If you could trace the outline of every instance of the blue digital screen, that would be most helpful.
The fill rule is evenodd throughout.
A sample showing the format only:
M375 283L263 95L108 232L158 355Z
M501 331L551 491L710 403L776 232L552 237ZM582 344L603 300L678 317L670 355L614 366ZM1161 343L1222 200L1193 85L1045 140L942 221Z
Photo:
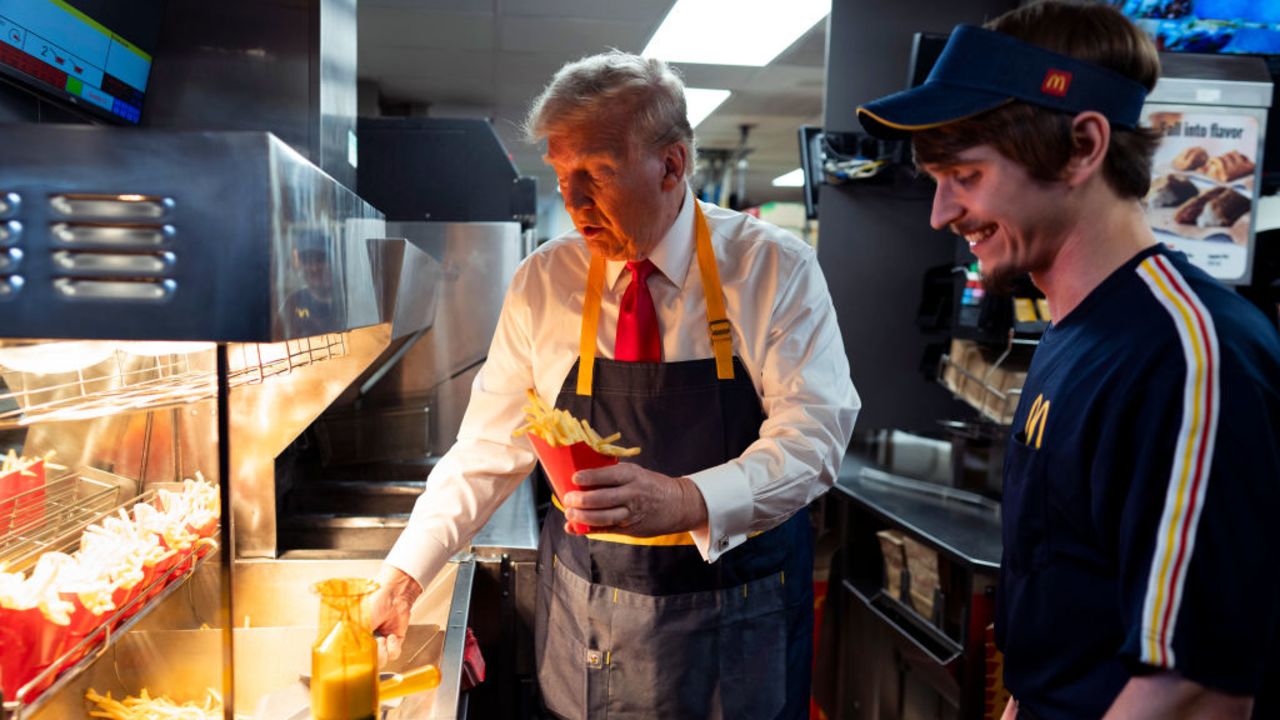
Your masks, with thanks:
M152 58L149 53L65 0L0 0L0 67L6 74L69 101L94 114L133 124L139 123Z
M1160 50L1174 52L1280 55L1280 0L1111 0L1113 4L1152 36Z

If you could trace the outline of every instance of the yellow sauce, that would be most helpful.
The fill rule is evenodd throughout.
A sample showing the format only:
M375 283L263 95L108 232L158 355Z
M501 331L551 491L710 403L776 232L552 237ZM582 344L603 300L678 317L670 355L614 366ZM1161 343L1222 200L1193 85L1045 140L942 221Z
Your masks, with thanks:
M311 679L312 714L315 720L363 720L376 717L378 707L377 678L372 664L355 664L344 667L334 668L326 673Z

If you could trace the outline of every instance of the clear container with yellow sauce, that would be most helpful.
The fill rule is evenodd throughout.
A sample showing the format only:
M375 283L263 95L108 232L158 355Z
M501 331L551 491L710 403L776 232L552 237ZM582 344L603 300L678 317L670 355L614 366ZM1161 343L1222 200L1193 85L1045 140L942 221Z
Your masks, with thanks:
M367 599L378 586L374 581L360 578L336 578L317 583L312 588L321 598L318 634L313 648L310 686L312 715L315 720L372 720L377 717L379 705L378 694L377 648L370 624Z

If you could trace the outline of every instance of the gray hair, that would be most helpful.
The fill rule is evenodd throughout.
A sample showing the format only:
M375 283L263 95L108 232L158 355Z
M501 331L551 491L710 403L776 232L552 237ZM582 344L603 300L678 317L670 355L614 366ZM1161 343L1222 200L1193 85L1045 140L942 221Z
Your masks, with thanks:
M661 60L643 57L614 49L568 63L561 68L533 103L524 121L523 130L527 140L534 144L546 136L552 126L596 120L620 108L628 109L635 135L655 147L663 147L676 142L682 143L688 151L686 175L692 174L696 157L694 133L689 123L683 82L675 70Z

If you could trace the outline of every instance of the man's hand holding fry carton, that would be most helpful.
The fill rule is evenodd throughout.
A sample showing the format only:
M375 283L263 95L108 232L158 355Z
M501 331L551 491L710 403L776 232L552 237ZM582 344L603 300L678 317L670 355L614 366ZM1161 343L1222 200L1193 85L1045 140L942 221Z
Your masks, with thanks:
M574 417L567 411L551 407L530 388L527 393L530 402L524 408L527 422L515 430L512 435L527 434L567 517L566 530L572 534L611 533L645 537L688 531L706 524L706 507L701 495L688 478L675 478L645 469L634 463L619 463L617 458L639 456L640 447L625 448L614 444L622 438L619 432L603 437L586 421Z

